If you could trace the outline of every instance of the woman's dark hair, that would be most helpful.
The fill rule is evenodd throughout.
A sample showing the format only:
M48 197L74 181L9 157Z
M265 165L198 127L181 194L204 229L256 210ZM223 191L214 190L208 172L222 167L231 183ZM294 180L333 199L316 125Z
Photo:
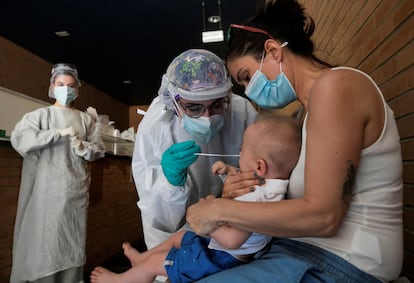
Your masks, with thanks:
M243 25L261 29L269 33L275 39L281 43L288 42L288 48L296 54L310 58L322 65L328 67L332 67L329 63L325 62L314 55L314 45L311 39L315 26L313 19L305 14L304 9L296 0L263 0L258 3L256 14L245 22L244 21ZM253 32L237 28L229 29L228 42L226 61L242 56L250 54L259 60L262 55L265 41L270 37L262 33Z

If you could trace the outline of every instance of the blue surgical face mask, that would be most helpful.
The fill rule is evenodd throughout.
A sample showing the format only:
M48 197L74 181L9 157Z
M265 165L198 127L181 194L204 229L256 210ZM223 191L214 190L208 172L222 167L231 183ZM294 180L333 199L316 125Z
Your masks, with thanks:
M187 133L199 143L202 144L206 144L210 142L222 128L224 124L224 115L215 115L207 117L203 116L196 118L192 118L184 114L182 116L182 124Z
M281 108L292 102L296 99L296 94L294 89L290 83L288 79L284 73L282 67L282 62L280 62L280 73L275 80L270 81L261 71L264 56L263 55L261 62L259 71L258 69L251 79L245 91L245 94L260 107L270 109Z
M55 98L61 105L66 106L67 106L77 98L77 92L74 88L67 86L55 86L53 92L54 90L54 96Z

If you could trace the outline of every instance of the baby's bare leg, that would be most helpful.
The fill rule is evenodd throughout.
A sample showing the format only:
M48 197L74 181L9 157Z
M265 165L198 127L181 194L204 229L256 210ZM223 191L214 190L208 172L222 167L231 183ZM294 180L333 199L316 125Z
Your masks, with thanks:
M125 272L120 274L114 273L102 267L97 267L91 272L90 279L91 283L129 283L140 282L144 283L146 282L150 283L154 281L156 276L159 275L167 276L164 266L164 261L167 254L169 250L159 251L151 253L147 258L131 268Z
M90 282L93 283L111 283L109 282L116 283L120 283L121 281L120 275L112 272L102 267L98 266L99 267L95 267L90 276Z
M122 244L123 252L124 250L124 255L128 258L132 266L138 265L141 260L143 253L141 253L133 247L131 245L129 242L125 242Z
M143 261L153 253L160 251L168 250L168 251L173 247L178 248L180 247L182 238L185 232L183 231L179 231L171 236L171 237L157 246L145 252L141 253L139 252L127 242L123 243L122 245L124 252L125 256L129 259L132 266L139 264Z

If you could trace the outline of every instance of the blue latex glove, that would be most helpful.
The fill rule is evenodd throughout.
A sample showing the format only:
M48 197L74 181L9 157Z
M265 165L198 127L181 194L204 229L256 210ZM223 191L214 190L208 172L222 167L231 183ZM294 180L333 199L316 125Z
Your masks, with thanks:
M194 153L200 153L202 148L193 141L187 141L175 144L174 144L165 151L162 156L161 165L165 176L170 183L175 186L182 186L186 182L187 176L187 169L191 164L195 162L198 156L194 155Z

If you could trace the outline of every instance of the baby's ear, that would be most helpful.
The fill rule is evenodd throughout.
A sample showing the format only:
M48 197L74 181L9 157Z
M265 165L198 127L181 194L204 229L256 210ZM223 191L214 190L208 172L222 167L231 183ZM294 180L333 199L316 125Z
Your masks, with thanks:
M264 177L266 175L267 169L267 164L265 160L261 158L259 159L257 159L256 172L258 176Z

